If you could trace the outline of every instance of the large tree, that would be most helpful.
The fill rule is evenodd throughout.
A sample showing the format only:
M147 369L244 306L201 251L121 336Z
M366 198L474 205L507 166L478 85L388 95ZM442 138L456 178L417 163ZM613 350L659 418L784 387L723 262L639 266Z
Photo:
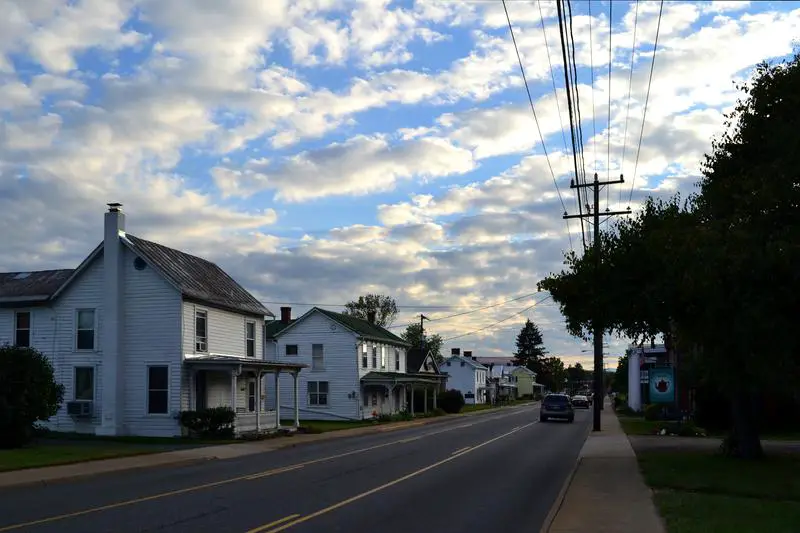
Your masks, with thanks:
M545 357L539 361L539 369L537 372L537 382L544 385L545 390L558 392L565 388L565 381L568 377L562 360L557 357Z
M539 327L528 318L517 336L516 343L516 349L513 360L513 364L520 366L524 366L535 372L540 372L541 362L547 353L543 343L543 337Z
M614 384L613 388L616 392L628 394L628 382L629 354L626 350L626 354L620 357L617 366L615 373Z
M559 302L571 333L587 337L594 317L603 317L602 328L637 339L664 332L667 345L678 348L683 360L730 399L732 426L725 450L735 455L751 458L762 456L757 423L757 400L764 391L791 388L798 373L799 340L793 333L795 311L800 305L800 279L795 266L800 263L800 134L797 110L800 105L800 58L796 58L782 65L758 65L751 84L742 88L745 95L726 122L727 131L712 143L712 151L703 163L699 192L684 204L677 197L667 202L649 200L637 215L600 234L603 251L601 268L595 271L593 250L580 257L567 255L565 270L544 280L541 284Z
M571 365L566 368L567 377L573 385L577 385L579 381L583 381L587 379L587 372L579 362L574 365L575 366Z
M442 337L438 334L426 334L424 345L426 350L432 353L437 363L440 364L444 359L441 353L443 342ZM401 335L401 337L415 348L422 347L422 330L420 324L415 323L409 325Z
M352 316L367 320L370 312L375 312L375 323L382 327L389 327L394 321L398 312L395 300L389 296L377 294L367 294L363 296L359 296L357 300L351 301L345 304L345 309L342 313Z

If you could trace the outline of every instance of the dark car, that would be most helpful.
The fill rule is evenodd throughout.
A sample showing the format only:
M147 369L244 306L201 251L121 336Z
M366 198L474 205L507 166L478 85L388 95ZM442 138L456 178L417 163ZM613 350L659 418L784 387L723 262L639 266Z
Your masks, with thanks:
M565 394L549 394L544 397L541 405L540 414L540 422L545 422L552 418L566 419L569 423L574 422L574 411L570 397Z
M588 409L590 405L589 399L584 395L576 395L571 398L571 400L573 407L577 408L579 407Z

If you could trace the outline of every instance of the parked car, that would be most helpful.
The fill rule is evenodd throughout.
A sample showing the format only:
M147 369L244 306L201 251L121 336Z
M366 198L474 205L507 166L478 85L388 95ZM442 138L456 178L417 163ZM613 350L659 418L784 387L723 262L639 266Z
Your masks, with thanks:
M589 399L583 395L576 395L571 398L571 402L573 407L577 408L579 407L589 409L590 403Z
M540 422L545 422L552 418L566 419L570 423L574 422L574 410L569 396L565 394L549 394L543 399L540 410Z

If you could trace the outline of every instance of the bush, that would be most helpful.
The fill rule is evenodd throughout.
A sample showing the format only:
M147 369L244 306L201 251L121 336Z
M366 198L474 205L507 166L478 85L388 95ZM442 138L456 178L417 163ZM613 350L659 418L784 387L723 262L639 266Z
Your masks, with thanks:
M52 365L44 354L32 348L7 346L0 347L0 448L12 448L19 447L29 442L33 437L35 424L48 419L56 414L63 401L64 386L56 382Z
M660 404L647 404L644 409L644 416L645 420L651 421L655 421L663 419L663 414L664 406Z
M446 415L447 413L445 410L440 407L438 407L432 411L432 416L437 417Z
M454 413L459 413L465 405L465 401L462 392L456 389L450 389L440 394L438 401L439 407L447 413L453 414Z
M179 420L181 425L189 430L190 436L208 438L232 438L234 434L234 424L236 415L233 409L227 406L222 406L192 411L182 411L179 416Z

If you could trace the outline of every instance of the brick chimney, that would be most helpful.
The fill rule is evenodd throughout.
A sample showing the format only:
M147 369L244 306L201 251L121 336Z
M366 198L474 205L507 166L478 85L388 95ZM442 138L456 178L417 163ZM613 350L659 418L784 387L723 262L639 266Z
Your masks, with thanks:
M370 309L367 313L367 319L370 324L375 324L376 318L376 311Z
M280 307L280 313L281 319L280 317L281 322L286 323L288 324L291 320L291 307Z
M472 359L474 359L472 355L472 351L467 351L466 349L463 353L464 357Z
M454 356L459 356L461 352L460 348L452 348L451 351L451 355Z
M102 313L102 327L96 345L102 352L102 404L100 426L96 428L96 433L102 435L118 435L122 432L124 391L124 366L122 344L123 318L123 293L126 251L121 241L125 234L125 217L120 203L108 203L108 210L104 216L103 260L103 292L102 309L97 309L96 313Z

